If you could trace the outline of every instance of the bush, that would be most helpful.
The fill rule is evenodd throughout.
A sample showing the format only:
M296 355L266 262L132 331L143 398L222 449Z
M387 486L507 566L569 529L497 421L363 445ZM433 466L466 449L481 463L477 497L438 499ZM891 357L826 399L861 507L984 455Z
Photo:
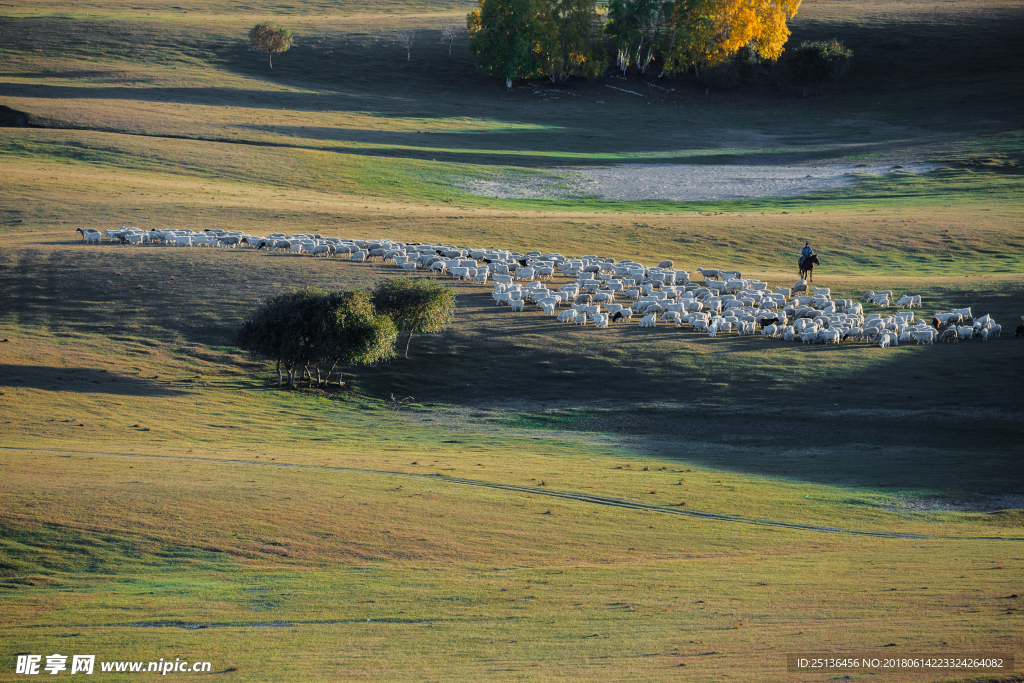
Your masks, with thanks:
M751 43L741 48L723 62L713 65L706 65L697 72L697 80L706 87L720 89L731 89L752 78L764 61L759 55L756 45Z
M788 79L804 85L813 84L817 86L817 92L820 93L825 82L834 82L847 73L851 64L853 52L836 39L831 41L803 42L797 47L786 52L782 62L783 75ZM806 97L806 86L803 93Z
M435 280L423 279L392 278L382 281L373 292L372 301L377 311L390 317L397 329L408 333L405 356L407 359L412 333L426 333L440 331L450 323L454 316L456 301L456 294L453 288Z
M321 382L325 365L327 381L337 364L349 365L371 363L394 357L394 346L397 336L395 325L387 316L376 314L367 291L332 292L311 288L281 294L260 306L243 324L236 335L235 345L256 357L277 362L278 384L282 383L282 369L287 373L289 386L295 386L297 372L309 375L311 381L315 369L317 385Z

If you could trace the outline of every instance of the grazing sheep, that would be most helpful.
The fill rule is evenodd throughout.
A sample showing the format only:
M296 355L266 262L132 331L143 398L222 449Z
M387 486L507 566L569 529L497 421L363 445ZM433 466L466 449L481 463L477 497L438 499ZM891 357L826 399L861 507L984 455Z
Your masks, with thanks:
M509 305L512 311L516 311L523 312L525 304L524 300L520 299L513 299L509 301Z
M916 339L918 345L933 345L936 334L934 330L929 329L927 330L915 330L913 334Z
M94 243L97 244L101 244L102 240L102 234L94 228L83 229L78 227L75 231L81 233L86 244Z
M661 316L661 322L673 322L680 317L680 312L674 311L669 310L664 312Z
M957 309L952 309L951 313L956 314L961 316L964 321L973 321L973 317L971 311L969 307L965 308Z
M633 314L632 309L628 308L623 308L618 311L612 314L611 320L612 322L622 320L629 322Z
M607 328L609 323L609 317L607 313L599 313L594 316L594 323L595 327L600 328Z
M1018 325L1015 331L1015 338L1017 338L1024 337L1024 324L1020 324L1022 325Z
M959 341L957 328L952 326L944 330L939 337L939 341L944 342L948 342L950 341L957 342Z
M653 314L646 314L641 320L639 324L640 327L656 327L657 316Z
M587 313L579 313L573 317L573 322L578 325L585 325L587 321Z

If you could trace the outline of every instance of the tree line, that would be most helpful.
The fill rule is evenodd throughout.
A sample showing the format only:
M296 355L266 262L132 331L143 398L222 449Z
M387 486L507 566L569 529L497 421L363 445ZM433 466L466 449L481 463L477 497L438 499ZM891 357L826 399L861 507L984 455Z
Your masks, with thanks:
M488 74L504 79L510 89L514 80L544 77L559 83L574 77L591 77L604 73L612 61L618 71L665 76L692 72L704 81L737 76L747 65L778 60L790 35L787 22L796 14L802 0L611 0L604 10L592 0L480 0L479 7L467 16L471 51L476 55L478 66ZM834 41L801 44L803 59L786 73L805 82L823 83L845 73L853 54Z
M405 350L406 359L413 334L439 331L448 325L454 317L456 298L453 288L433 280L389 279L380 283L374 290L332 291L311 287L284 293L263 303L243 323L235 336L235 345L260 360L275 362L279 385L294 387L304 379L315 385L329 384L334 371L338 370L338 383L342 384L342 370L348 366L376 363L396 357L395 345L400 331L408 334Z
M545 77L558 84L574 77L588 78L604 73L614 56L615 68L625 74L632 70L643 76L655 69L659 78L693 71L698 80L713 86L733 86L760 64L778 61L791 32L786 23L796 14L802 0L611 0L605 9L592 0L479 0L479 8L466 16L471 48L479 67L487 73L505 80L508 89L514 80ZM819 93L824 83L838 79L848 71L854 53L837 40L800 43L781 64L783 75L794 82L816 85ZM271 22L262 22L249 31L250 47L271 57L292 47L293 33ZM409 28L396 34L409 62L417 32ZM439 31L450 55L456 27L446 23Z

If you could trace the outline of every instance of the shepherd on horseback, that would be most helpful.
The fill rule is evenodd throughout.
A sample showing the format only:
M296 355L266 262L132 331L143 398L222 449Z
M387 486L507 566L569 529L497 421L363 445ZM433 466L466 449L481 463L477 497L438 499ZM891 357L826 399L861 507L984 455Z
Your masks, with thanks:
M800 279L806 279L813 283L813 269L814 265L820 265L820 261L807 242L801 252L801 255L798 261L799 273Z

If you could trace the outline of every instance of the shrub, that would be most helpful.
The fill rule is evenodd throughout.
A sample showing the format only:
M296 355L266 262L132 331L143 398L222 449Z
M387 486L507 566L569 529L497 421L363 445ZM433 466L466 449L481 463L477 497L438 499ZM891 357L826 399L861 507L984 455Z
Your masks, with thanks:
M282 370L287 372L289 386L296 385L296 371L311 376L314 369L319 385L326 365L327 380L338 364L350 365L371 363L393 357L397 331L391 319L375 312L368 291L330 292L311 287L279 295L260 306L243 324L236 335L235 345L256 357L276 361L279 386L283 381Z
M804 85L804 94L806 97L806 84L816 84L818 94L822 91L824 83L836 81L849 70L854 53L837 40L827 41L803 42L797 47L787 51L782 61L783 74L788 79Z
M424 333L440 331L450 323L454 316L456 301L455 291L449 286L435 280L423 279L392 278L382 281L373 292L372 301L376 310L382 314L389 316L398 330L408 332L407 345L405 353L407 359L413 333Z

